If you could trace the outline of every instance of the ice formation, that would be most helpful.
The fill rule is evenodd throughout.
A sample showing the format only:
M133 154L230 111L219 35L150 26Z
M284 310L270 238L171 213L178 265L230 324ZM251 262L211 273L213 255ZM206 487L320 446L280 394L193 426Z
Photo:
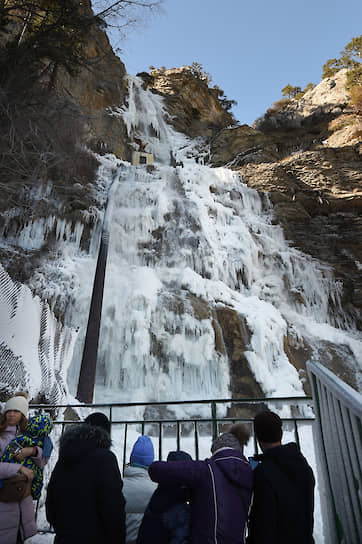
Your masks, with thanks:
M216 349L216 328L215 309L229 307L242 317L251 333L245 356L256 379L267 396L304 395L298 370L289 362L285 349L285 336L309 343L316 359L321 359L327 344L337 344L356 367L362 367L361 337L343 313L340 303L340 285L334 279L330 269L291 247L284 238L281 228L273 223L272 208L268 200L243 184L238 174L228 169L207 167L200 158L201 141L188 139L169 126L161 97L143 89L139 78L129 76L128 105L111 113L124 119L130 137L142 141L155 158L154 168L135 166L111 156L102 156L97 188L105 203L108 194L106 224L109 235L109 250L105 284L95 397L96 401L148 401L184 399L223 398L230 396L230 374L226 349ZM87 212L95 217L89 252L81 248L83 223L69 224L54 217L40 218L3 238L2 244L29 250L41 247L50 232L56 233L58 257L41 265L31 279L31 287L42 293L52 309L56 306L63 310L66 329L73 339L78 331L71 362L69 360L73 342L68 342L67 361L61 369L55 359L51 364L57 368L56 379L66 381L72 394L76 391L103 216L103 212L98 209ZM29 343L24 345L22 328L2 332L2 343L10 349L22 343L24 349L12 351L27 369L34 367L33 381L40 380L40 352L36 355L36 340L39 336L40 314L29 325ZM55 329L47 328L48 343L54 345ZM17 339L11 344L11 333Z

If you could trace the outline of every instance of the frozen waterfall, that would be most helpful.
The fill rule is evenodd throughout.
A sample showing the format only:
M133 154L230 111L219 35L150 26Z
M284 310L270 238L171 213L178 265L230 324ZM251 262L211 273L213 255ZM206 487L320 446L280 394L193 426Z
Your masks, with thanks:
M146 151L154 153L156 163L153 169L123 163L119 166L117 186L114 190L109 252L102 318L96 391L96 400L106 399L110 401L195 399L230 396L229 363L225 352L216 342L218 324L214 311L220 307L228 307L244 318L252 334L245 354L253 373L267 395L303 395L301 377L288 359L285 349L285 338L292 335L296 344L303 339L313 346L313 356L319 358L327 342L343 344L349 356L361 365L361 342L340 308L340 285L335 281L329 269L288 245L279 226L273 224L272 209L267 199L262 200L258 193L244 185L236 173L223 168L212 169L195 161L201 145L176 132L167 124L161 98L143 89L139 78L129 77L129 107L114 113L124 117L130 137L143 141ZM184 166L173 167L169 165L171 155Z
M139 78L128 77L129 93L127 106L111 113L124 119L131 141L142 141L146 151L154 153L155 163L152 167L135 166L111 156L100 157L102 165L99 172L98 189L104 201L113 180L109 219L109 249L105 283L95 395L95 401L113 402L224 398L230 396L230 362L217 312L226 307L238 316L246 331L243 354L254 376L267 396L303 396L303 375L291 362L286 347L287 340L295 347L308 345L309 357L324 361L330 347L362 375L362 337L341 310L340 285L334 279L330 269L291 247L285 239L281 228L273 223L273 211L268 199L244 185L238 174L227 169L207 167L200 158L200 150L207 148L201 140L190 140L169 126L161 97L143 89ZM31 280L31 286L42 292L52 308L55 303L64 310L65 327L77 337L69 369L65 377L66 364L59 379L66 379L71 393L76 391L100 234L103 212L96 210L89 251L80 248L83 226L79 224L70 226L52 217L39 219L4 238L2 244L30 248L40 247L50 231L57 229L58 258L44 263ZM34 354L23 350L19 355L28 366L33 364ZM22 330L13 332L21 342ZM55 334L49 329L49 343Z

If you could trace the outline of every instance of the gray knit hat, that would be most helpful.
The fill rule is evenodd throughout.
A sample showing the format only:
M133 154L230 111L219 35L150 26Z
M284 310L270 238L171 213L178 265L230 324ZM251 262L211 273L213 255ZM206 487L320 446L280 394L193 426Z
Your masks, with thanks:
M248 442L250 435L249 429L243 424L239 423L232 426L229 431L220 435L215 439L213 441L211 447L211 452L214 453L219 449L224 448L230 448L238 450L243 452L243 446Z
M219 449L224 448L230 448L238 450L242 450L242 447L240 443L236 437L231 433L227 432L220 435L215 439L213 441L211 447L211 452L213 453Z

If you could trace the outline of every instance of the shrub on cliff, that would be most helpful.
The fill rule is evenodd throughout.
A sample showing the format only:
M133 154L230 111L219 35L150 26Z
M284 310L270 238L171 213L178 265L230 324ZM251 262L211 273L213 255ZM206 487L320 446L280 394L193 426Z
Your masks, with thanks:
M361 36L352 38L350 42L345 47L341 52L341 54L339 58L328 59L323 67L322 79L333 76L340 70L344 68L347 69L347 78L346 89L350 90L353 86L361 84L361 71L362 49L362 34Z
M353 87L350 92L351 105L353 106L354 112L360 115L362 114L362 84Z

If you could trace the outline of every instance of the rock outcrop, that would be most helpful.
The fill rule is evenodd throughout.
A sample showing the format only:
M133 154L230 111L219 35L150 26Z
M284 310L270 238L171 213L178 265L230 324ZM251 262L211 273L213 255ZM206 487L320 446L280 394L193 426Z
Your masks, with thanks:
M127 140L125 128L120 119L111 115L111 109L122 105L127 89L124 77L126 73L125 67L121 60L116 56L104 31L95 25L93 25L89 35L85 50L85 63L76 75L72 76L63 70L59 71L56 84L58 92L70 97L80 107L87 125L87 133L86 142L93 150L103 153L112 153L125 160L127 152Z
M205 78L195 75L189 65L178 68L152 70L150 78L148 74L140 74L144 79L145 83L149 89L163 96L170 116L170 121L177 130L184 133L193 138L200 136L209 139L223 128L236 123L233 117L223 106L218 98L218 89L209 87Z

